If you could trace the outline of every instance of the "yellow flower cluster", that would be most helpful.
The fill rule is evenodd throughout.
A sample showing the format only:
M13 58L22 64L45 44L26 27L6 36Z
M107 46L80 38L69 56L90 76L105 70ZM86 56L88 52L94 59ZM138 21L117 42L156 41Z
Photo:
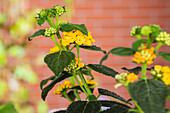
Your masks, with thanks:
M53 47L55 48L51 48L49 54L50 54L60 51L60 48L57 46Z
M127 79L128 81L133 83L135 79L136 81L138 78L138 76L136 74L132 73L131 73L127 75Z
M86 45L92 45L92 42L96 42L94 41L96 40L92 39L91 32L88 32L88 36L87 36L83 34L81 34L83 33L78 30L74 30L70 32L63 32L64 37L61 39L60 40L62 41L62 45L66 46L70 44L70 43L74 43L74 42L78 44L79 45L85 44Z
M93 87L98 85L98 83L93 81L93 80L86 79L86 82L87 84L92 86ZM80 81L81 85L83 85L82 81Z
M163 66L163 67L159 65L155 65L153 70L151 70L151 73L154 77L159 78L167 85L170 85L170 68L167 66Z
M154 53L154 49L152 46L150 49L144 48L143 50L139 51L138 51L134 54L134 58L132 60L137 63L146 63L150 65L150 64L154 62L153 61L156 57L156 55Z
M169 34L165 32L160 32L160 33L156 38L156 40L164 43L169 46L170 46L170 34Z
M78 68L83 68L84 67L84 63L80 63L80 61L83 59L79 58L80 59L76 58L75 57L76 63L74 64L78 65Z
M71 82L72 81L64 81L64 83L58 86L53 93L54 94L62 94L64 90L65 91L66 91L72 87Z

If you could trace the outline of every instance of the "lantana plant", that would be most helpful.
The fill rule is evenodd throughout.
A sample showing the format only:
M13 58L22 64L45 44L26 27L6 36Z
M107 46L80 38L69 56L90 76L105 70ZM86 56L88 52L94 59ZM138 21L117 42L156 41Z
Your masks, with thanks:
M163 30L157 25L149 25L133 27L131 33L131 37L137 37L138 40L132 43L132 48L122 47L118 47L114 48L108 52L105 51L95 45L91 45L96 41L92 37L90 32L89 32L84 24L59 23L59 17L66 12L65 7L57 5L52 8L44 9L38 14L37 21L41 27L47 21L49 28L39 30L27 39L31 41L34 37L42 35L42 36L51 38L54 42L56 46L50 49L48 54L45 56L44 61L50 69L55 75L41 81L40 86L42 91L41 96L43 100L45 100L50 90L54 87L56 88L53 92L53 94L60 95L70 101L70 104L66 110L58 111L54 113L126 113L130 112L149 113L164 113L168 110L165 109L165 102L167 96L170 95L169 91L170 79L170 67L166 66L155 65L154 67L148 68L148 65L152 64L157 57L160 56L166 60L170 62L170 53L165 52L161 52L157 53L158 49L163 45L170 46L170 35ZM98 96L93 94L94 87L98 85L94 80L91 70L98 72L111 77L115 79L119 83L113 86L117 88L122 85L126 87L130 95L131 99L127 100L113 92L102 88L98 88ZM111 68L101 64L108 58L109 54L112 54L120 56L134 56L132 62L139 65L142 65L142 67L139 66L132 69L122 68L125 72L121 73L117 72ZM83 64L80 55L80 48L83 49L101 52L105 54L100 63L98 64ZM115 98L112 100L97 100L101 95L110 97ZM149 70L152 76L152 78L145 74ZM85 93L86 98L81 97L80 93ZM152 46L153 43L157 43L156 47ZM73 51L74 48L77 52L75 54ZM103 110L102 107L107 107L107 109ZM141 71L141 76L139 74ZM51 82L47 84L50 80Z

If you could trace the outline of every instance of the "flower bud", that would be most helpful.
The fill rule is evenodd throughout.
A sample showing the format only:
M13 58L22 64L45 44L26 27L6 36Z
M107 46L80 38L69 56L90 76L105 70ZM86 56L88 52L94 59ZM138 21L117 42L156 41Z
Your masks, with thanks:
M47 28L45 32L45 37L49 37L57 33L57 30L55 28L51 27L52 28Z
M144 25L141 29L141 34L145 36L149 36L150 33L152 33L152 30L150 26L145 25L145 27Z
M64 7L57 5L53 7L53 8L58 15L61 16L65 11Z
M39 12L39 17L42 18L43 18L48 15L47 14L46 10L41 10L40 14Z
M134 36L135 36L139 34L140 34L141 27L137 26L133 26L135 27L132 27L131 34L129 35Z

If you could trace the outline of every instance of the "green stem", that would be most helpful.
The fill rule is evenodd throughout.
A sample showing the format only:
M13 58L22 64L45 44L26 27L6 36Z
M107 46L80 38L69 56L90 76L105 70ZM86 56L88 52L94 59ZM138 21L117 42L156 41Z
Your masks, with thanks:
M137 103L136 100L133 99L129 90L129 85L126 86L126 87L129 93L132 100L137 108L139 113L144 113Z
M59 50L63 50L63 49L58 43L55 38L55 35L53 35L49 37L53 40L53 42L61 49Z
M47 20L47 22L50 26L51 27L56 28L56 27L52 19L53 18L47 18L46 22Z
M87 96L89 96L85 89L84 88L81 84L78 78L77 77L75 72L73 72L73 75L75 79L83 91L86 95Z
M74 93L77 98L77 99L81 101L81 98L80 97L77 89L73 89ZM76 85L75 80L74 82L74 77L73 76L69 78L71 81L72 86L75 87Z
M74 45L69 51L71 52L75 47Z
M142 67L142 74L140 78L141 79L147 79L148 77L146 75L147 67L147 63L144 63Z
M56 14L56 28L58 28L58 24L59 18L58 20L59 16L60 15Z
M155 50L156 53L157 51L163 44L162 42L159 42L156 47Z
M64 90L63 95L72 103L73 102Z
M98 98L102 95L100 94L99 94L96 99L98 100Z
M147 36L148 41L148 45L147 48L151 48L151 43L150 38L151 37Z
M80 58L79 47L78 43L77 45L76 43L77 52L78 60Z
M86 90L89 95L92 95L91 91L89 87L86 82L84 77L80 71L78 71L78 74Z

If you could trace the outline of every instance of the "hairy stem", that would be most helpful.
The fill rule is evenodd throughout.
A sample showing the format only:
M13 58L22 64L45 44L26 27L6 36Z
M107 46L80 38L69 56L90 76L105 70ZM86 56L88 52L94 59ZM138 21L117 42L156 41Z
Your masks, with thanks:
M75 79L83 91L86 95L87 96L89 96L85 89L84 88L81 84L79 80L76 75L76 72L73 72L73 75Z
M148 77L146 75L147 67L147 63L144 63L142 67L142 74L140 78L141 79L147 79Z
M89 95L92 95L91 91L85 80L84 76L83 75L79 70L78 73L78 74L86 90Z
M81 98L80 97L77 89L73 89L74 93L77 98L77 99L81 101ZM71 81L72 86L75 87L76 85L75 80L74 82L74 77L73 76L69 78Z
M158 43L155 49L155 54L158 50L163 44L162 42L158 42Z
M53 40L53 42L61 49L59 50L63 50L63 49L58 43L55 38L55 35L53 35L49 37Z
M72 103L73 102L67 94L66 92L63 92L63 95Z

